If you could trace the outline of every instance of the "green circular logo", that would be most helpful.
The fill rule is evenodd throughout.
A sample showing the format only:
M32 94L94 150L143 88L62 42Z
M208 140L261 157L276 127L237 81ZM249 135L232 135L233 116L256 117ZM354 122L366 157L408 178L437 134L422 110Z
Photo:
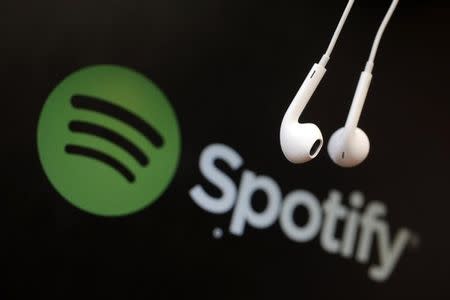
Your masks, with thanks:
M169 185L175 173L179 160L181 148L181 137L177 119L175 113L166 97L154 83L144 76L127 68L103 65L87 67L70 75L55 88L47 99L40 116L37 133L38 150L41 163L46 174L53 186L64 198L77 207L92 214L107 216L120 216L139 211L157 200Z

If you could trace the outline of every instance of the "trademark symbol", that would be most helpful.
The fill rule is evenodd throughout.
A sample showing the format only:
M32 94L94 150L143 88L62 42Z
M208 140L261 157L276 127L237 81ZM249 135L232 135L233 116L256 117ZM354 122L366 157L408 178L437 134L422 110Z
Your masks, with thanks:
M223 236L223 230L221 228L217 227L213 229L212 234L215 239L221 239Z

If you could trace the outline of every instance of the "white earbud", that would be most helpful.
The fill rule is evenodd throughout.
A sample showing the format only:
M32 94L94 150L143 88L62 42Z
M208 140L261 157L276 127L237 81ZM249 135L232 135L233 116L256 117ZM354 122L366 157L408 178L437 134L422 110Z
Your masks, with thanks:
M332 135L328 144L328 152L332 160L337 164L343 167L353 167L365 160L369 152L370 146L369 140L366 134L359 128L357 126L368 91L372 77L370 73L364 71L361 75L348 117L346 122L345 127L339 129Z
M323 138L320 130L315 124L309 123L304 124L299 122L300 116L309 101L314 93L321 80L326 72L325 67L331 55L333 49L353 5L354 0L350 0L347 5L338 25L328 48L319 63L314 65L297 93L284 116L280 130L280 142L283 153L288 160L293 163L304 163L316 157L323 145Z
M283 119L280 131L280 142L282 150L287 159L293 163L303 163L312 159L317 155L321 148L323 143L323 138L320 130L315 124L309 123L303 124L298 122L299 117L307 104L324 75L326 71L324 67L315 63L310 72L297 93L287 111Z
M370 144L368 136L361 129L357 127L369 88L372 78L372 71L374 66L374 62L381 38L387 25L395 10L399 0L394 0L391 5L379 29L374 42L369 59L364 70L361 75L359 81L345 125L345 127L338 129L332 136L328 145L328 152L331 159L338 165L342 167L353 167L358 165L364 161L367 157L370 149Z

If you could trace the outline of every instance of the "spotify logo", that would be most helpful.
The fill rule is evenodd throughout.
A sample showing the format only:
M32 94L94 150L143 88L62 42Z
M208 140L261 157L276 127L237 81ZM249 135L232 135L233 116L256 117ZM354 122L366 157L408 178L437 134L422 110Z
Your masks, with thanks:
M93 214L105 216L121 216L139 211L157 200L169 185L175 173L178 164L181 148L181 138L177 118L168 100L156 85L143 75L129 69L117 66L102 65L84 68L72 74L65 79L52 91L43 108L38 122L37 139L39 157L43 168L49 180L57 191L68 201L78 208Z

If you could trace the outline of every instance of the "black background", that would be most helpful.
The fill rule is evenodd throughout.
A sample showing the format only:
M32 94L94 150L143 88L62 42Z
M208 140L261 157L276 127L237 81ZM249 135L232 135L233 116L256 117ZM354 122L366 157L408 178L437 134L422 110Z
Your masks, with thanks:
M347 1L190 1L172 0L150 1L61 0L21 1L2 1L0 12L0 73L2 92L2 191L3 195L2 248L7 251L2 257L2 299L36 297L65 299L71 297L142 299L207 297L211 299L308 299L315 297L361 299L421 298L436 299L449 297L450 264L448 174L450 164L448 70L450 4L446 1L402 1L383 39L374 70L374 79L360 125L370 137L372 148L368 159L356 169L342 169L332 163L325 150L312 162L299 166L288 164L280 151L278 131L284 113L312 64L321 58ZM123 218L101 218L82 212L63 200L50 185L39 163L36 146L36 128L40 111L50 91L66 76L82 67L95 64L115 64L130 67L148 76L167 94L178 115L183 137L183 150L180 164L172 185L156 203L139 213ZM247 228L244 237L238 238L226 232L222 239L213 239L211 232L216 227L227 229L231 215L213 216L195 205L188 195L189 189L199 183L206 184L198 169L198 158L205 146L217 142L229 145L245 158L244 168L273 177L280 184L284 195L295 189L307 189L323 201L331 189L339 189L347 196L353 190L363 190L367 201L379 200L387 205L391 236L401 227L409 228L421 237L418 246L406 249L390 279L382 284L371 281L367 275L368 266L326 253L317 240L304 245L288 241L277 224L264 231ZM328 72L302 117L302 121L312 121L320 127L326 139L344 123L359 75L367 59L374 35L391 1L361 0L356 2L328 66ZM240 170L232 175L238 181Z

